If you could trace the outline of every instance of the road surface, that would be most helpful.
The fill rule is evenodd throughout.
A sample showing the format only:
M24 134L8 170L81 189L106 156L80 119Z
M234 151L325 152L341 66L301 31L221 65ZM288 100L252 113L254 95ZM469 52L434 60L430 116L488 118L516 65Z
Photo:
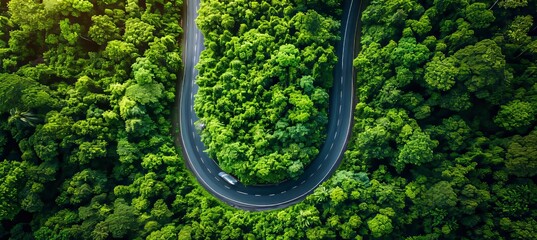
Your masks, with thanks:
M301 201L318 186L332 175L339 165L343 156L352 129L354 84L352 62L354 58L354 47L356 26L358 21L360 0L349 0L344 2L344 8L341 31L341 40L337 46L338 62L335 67L334 74L334 83L330 93L329 121L326 141L323 145L319 154L311 163L297 180L287 181L278 185L262 186L245 186L240 183L236 185L230 185L218 176L220 169L214 160L210 159L204 151L205 147L195 129L194 122L198 120L193 109L194 97L198 89L195 80L198 72L194 67L199 60L200 52L204 49L203 42L203 36L197 28L195 21L199 7L199 0L185 1L186 7L186 17L183 24L185 32L184 47L184 72L178 107L180 136L187 167L192 171L200 184L216 197L232 206L242 209L256 211L282 208Z

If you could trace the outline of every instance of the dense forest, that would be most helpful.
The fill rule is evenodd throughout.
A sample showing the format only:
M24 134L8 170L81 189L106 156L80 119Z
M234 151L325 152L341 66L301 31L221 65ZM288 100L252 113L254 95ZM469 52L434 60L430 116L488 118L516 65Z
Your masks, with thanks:
M221 169L234 175L244 184L277 183L287 179L298 177L318 153L325 138L328 119L328 92L333 80L333 68L337 60L334 47L339 35L339 23L340 3L336 1L277 1L273 3L250 1L227 1L213 0L202 2L197 21L200 30L205 37L204 43L207 48L202 52L199 65L199 75L195 82L200 86L195 99L195 110L204 128L201 135L210 156L217 161Z
M217 200L200 187L185 167L180 149L174 148L171 116L181 65L181 19L182 1L146 0L0 0L0 238L25 239L406 239L537 239L537 65L537 0L474 0L372 0L363 6L359 56L355 59L357 100L352 138L340 169L302 202L284 209L264 212L249 212L232 208ZM206 0L199 14L209 16L205 31L202 17L198 22L203 31L213 32L199 68L207 87L219 82L206 93L220 93L219 98L239 89L245 99L229 99L222 103L230 108L239 103L269 110L272 99L256 99L258 90L269 95L293 86L284 102L288 111L278 118L291 118L292 111L326 111L326 106L314 105L314 109L301 109L291 102L291 92L314 103L315 92L325 96L331 80L329 75L317 75L299 67L316 65L302 55L310 45L328 52L324 68L334 62L330 47L335 41L341 5L338 1L320 1L310 5L298 0L280 1ZM302 24L290 26L293 16L311 16L326 24L311 41L312 28L305 32L303 44L295 34ZM209 112L223 122L248 113L227 111L218 117L215 108ZM283 8L283 13L273 15L273 26L262 32L267 13ZM241 124L269 124L263 115L256 114ZM262 68L262 63L277 69L278 59L295 64L282 66L279 71ZM215 64L216 69L204 69L206 64ZM220 43L220 37L234 46ZM310 80L314 89L306 90ZM275 82L262 83L265 78Z
M154 1L82 0L47 0L42 1L12 0L3 2L0 6L0 160L0 238L27 239L95 239L144 237L166 226L170 228L169 219L180 211L172 208L173 194L187 194L183 190L187 177L170 135L171 124L169 120L175 95L175 87L182 64L180 46L182 31L180 24L182 1Z

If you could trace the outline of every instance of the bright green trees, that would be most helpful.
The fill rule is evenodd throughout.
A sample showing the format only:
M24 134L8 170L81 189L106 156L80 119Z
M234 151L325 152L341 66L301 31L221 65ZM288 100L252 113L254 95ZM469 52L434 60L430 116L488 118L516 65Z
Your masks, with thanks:
M388 234L393 230L393 227L390 219L386 216L382 214L377 214L375 217L367 222L369 228L373 236L378 238Z
M523 7L527 6L528 2L528 0L501 0L503 1L499 1L498 5L501 7L506 8L514 8Z
M318 152L318 148L322 142L327 121L328 89L331 85L332 75L331 69L336 60L333 46L339 24L331 15L322 15L322 10L303 6L304 10L291 2L279 3L274 5L253 3L249 5L238 1L219 2L215 1L207 1L202 3L197 23L205 37L207 49L202 52L199 66L199 75L196 82L200 87L195 100L195 110L201 122L208 126L201 132L202 140L208 148L209 155L217 160L222 169L236 176L245 184L264 183L273 183L298 176Z
M30 1L17 0L13 0L8 3L9 10L11 14L11 21L18 25L23 29L31 31L34 30L42 30L47 29L52 27L53 21L48 10L57 9L53 5L54 0L46 1L51 3L49 4L40 4L36 2Z
M456 61L452 58L446 58L444 54L438 53L431 61L427 63L425 70L425 80L428 85L432 88L436 90L446 91L451 89L455 84L455 77L457 74L458 70L455 66Z
M0 164L0 178L3 182L0 185L0 192L2 192L2 203L0 206L0 218L11 220L22 210L28 212L37 214L41 213L45 204L42 198L48 194L45 191L45 186L54 180L54 176L56 169L55 165L44 163L38 165L28 161L21 162L10 160L3 160Z
M107 191L107 185L106 187L107 180L105 176L102 172L86 169L82 171L77 173L69 180L64 182L60 196L56 200L59 206L68 204L73 205L78 205L82 203L87 202L94 196L102 193Z
M88 33L89 37L98 44L103 45L111 40L115 40L119 39L119 29L114 23L112 18L106 15L100 16L96 15L92 17L93 25L89 28Z
M20 203L18 200L19 191L21 191L21 186L23 186L25 178L25 173L26 169L24 165L20 163L15 161L10 161L4 160L0 162L0 178L1 182L0 187L0 219L5 220L11 220L19 213L20 209Z
M404 168L405 164L411 164L419 166L425 163L431 162L433 159L433 149L439 144L435 141L431 140L429 136L425 133L415 130L412 134L404 144L400 150L396 160L395 166L398 171L400 171ZM405 126L402 130L405 131Z
M474 92L478 98L485 98L490 99L494 96L493 92L494 87L501 86L500 84L501 80L507 78L505 71L505 57L501 52L501 48L492 40L487 39L477 43L474 45L468 46L456 52L454 55L460 65L458 78L464 81L466 87L468 88L469 92Z
M0 99L0 113L7 113L13 109L22 112L28 111L39 112L43 112L53 107L57 103L50 94L50 90L46 87L31 79L12 74L0 74L0 91L5 92Z
M126 204L123 199L118 199L114 202L113 209L113 213L109 215L105 220L99 223L95 226L95 230L92 232L92 236L96 239L106 239L106 237L111 236L117 238L127 237L132 234L134 230L138 228L138 224L136 220L136 216L134 208Z
M139 46L144 43L148 43L149 41L153 40L153 31L155 30L154 26L147 23L143 21L138 18L130 18L125 23L125 30L123 38L124 38L126 42L134 44L135 46Z
M437 53L431 62L427 63L426 68L425 80L432 89L444 91L450 90L457 82L463 83L470 93L474 93L479 98L483 98L496 103L498 97L494 93L494 87L501 86L502 79L507 78L505 70L505 59L496 43L488 39L486 39L474 45L468 46L458 51L451 57L447 57L442 53Z
M535 106L527 102L518 100L515 100L501 106L497 116L494 119L495 123L500 126L508 130L514 130L514 129L527 127L534 123L537 112Z

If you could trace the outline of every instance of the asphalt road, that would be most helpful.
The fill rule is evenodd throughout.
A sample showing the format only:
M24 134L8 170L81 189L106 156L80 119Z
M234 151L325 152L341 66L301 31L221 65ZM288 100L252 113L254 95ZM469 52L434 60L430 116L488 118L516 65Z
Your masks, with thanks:
M338 62L334 70L334 83L330 93L329 121L328 125L327 138L319 154L305 170L303 174L297 180L289 181L276 185L264 186L245 186L241 184L231 185L220 178L218 174L221 170L214 160L210 159L204 151L205 147L195 129L194 122L198 119L193 109L194 97L198 89L195 80L198 72L194 67L199 60L200 52L204 49L203 42L203 36L196 26L195 21L199 7L199 0L185 1L186 7L186 16L184 24L184 74L178 106L180 135L187 166L194 174L200 184L216 197L236 208L255 211L281 208L291 205L300 201L313 191L316 187L329 178L337 168L343 156L352 128L354 84L352 62L354 58L354 48L356 25L358 21L360 0L349 0L344 2L344 9L341 32L341 39L337 47Z

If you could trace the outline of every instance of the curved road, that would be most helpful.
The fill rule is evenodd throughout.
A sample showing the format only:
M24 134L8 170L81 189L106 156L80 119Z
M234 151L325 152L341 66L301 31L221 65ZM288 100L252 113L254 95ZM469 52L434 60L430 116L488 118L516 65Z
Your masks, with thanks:
M185 33L184 58L184 73L179 105L179 120L181 141L187 165L202 186L215 196L228 204L241 209L250 210L264 210L282 208L296 203L304 198L331 175L337 168L342 159L351 130L353 108L353 91L354 87L352 62L354 58L354 41L356 26L358 21L360 0L349 0L344 2L344 9L341 33L342 38L337 47L338 62L335 67L335 75L334 82L330 95L329 122L326 141L323 145L319 154L305 170L303 174L297 180L287 181L277 185L263 186L245 186L240 183L233 186L222 180L218 175L221 170L214 160L210 159L204 151L204 146L195 130L194 123L197 119L193 109L194 96L199 88L194 82L198 72L194 67L199 60L200 52L204 49L203 42L203 36L197 28L195 22L199 5L199 0L185 1L186 7L186 16L184 24Z

